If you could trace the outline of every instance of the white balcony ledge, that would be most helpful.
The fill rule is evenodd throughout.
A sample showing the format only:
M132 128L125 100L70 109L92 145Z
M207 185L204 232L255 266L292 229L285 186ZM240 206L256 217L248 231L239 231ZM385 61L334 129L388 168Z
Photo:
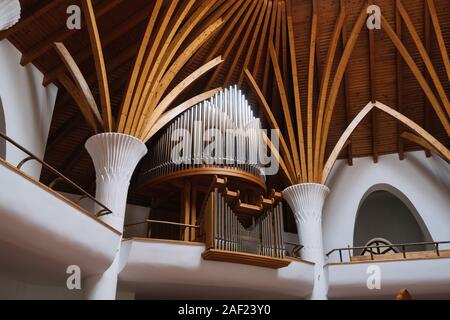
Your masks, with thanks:
M74 264L81 268L82 276L86 276L103 273L112 262L120 242L121 234L51 189L42 184L0 159L0 246L1 268L18 273L30 275L34 273L38 276L48 279L57 278L67 278L66 271L67 267Z
M135 292L140 298L167 299L301 299L310 295L313 287L314 264L308 262L294 260L288 267L277 269L232 263L203 260L202 254L205 250L204 244L148 239L130 239L123 242L121 252L121 272L119 276L119 283L121 288Z
M439 258L434 256L434 258L386 261L371 261L344 263L335 263L326 265L325 268L328 274L329 285L328 298L333 299L395 299L396 294L402 289L407 289L414 299L446 299L450 298L450 258L446 257ZM369 267L374 265L379 267L381 283L381 289L369 290L367 284L370 274L368 273Z

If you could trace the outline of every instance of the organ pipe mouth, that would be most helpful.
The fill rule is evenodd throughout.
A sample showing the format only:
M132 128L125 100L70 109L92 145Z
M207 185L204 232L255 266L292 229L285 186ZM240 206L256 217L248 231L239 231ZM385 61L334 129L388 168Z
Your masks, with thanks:
M149 144L149 154L143 166L143 179L148 181L178 172L198 168L217 168L239 170L265 181L265 176L261 165L258 160L258 149L263 141L260 121L254 114L251 106L243 93L235 85L218 92L215 96L192 107L171 121Z

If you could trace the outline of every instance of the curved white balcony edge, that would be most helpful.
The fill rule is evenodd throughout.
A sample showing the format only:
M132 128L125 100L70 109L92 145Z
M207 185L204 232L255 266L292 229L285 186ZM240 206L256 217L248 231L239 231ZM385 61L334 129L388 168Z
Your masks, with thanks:
M395 299L396 294L402 289L407 289L414 299L441 298L450 299L450 258L429 258L431 259L411 260L383 261L372 261L360 263L329 264L324 268L328 274L329 284L328 298L333 299ZM379 283L379 289L376 287Z
M230 263L203 260L201 255L205 250L205 245L172 241L141 239L131 239L123 242L121 252L119 282L120 286L148 298L191 299L189 298L207 299L299 299L308 297L312 293L314 280L314 264L302 261L294 261L287 267L277 270L261 267Z
M104 272L113 261L116 251L121 239L121 235L118 231L103 223L56 192L48 188L0 159L0 222L0 239L4 253L17 254L18 247L44 260L52 261L53 265L64 266L78 265L81 269L83 276ZM66 269L62 269L60 273L65 274ZM25 256L22 263L27 263Z

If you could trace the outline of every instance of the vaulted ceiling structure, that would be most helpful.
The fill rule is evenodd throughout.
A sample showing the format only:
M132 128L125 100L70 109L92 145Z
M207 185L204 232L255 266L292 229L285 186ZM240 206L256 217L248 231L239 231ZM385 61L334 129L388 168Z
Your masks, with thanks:
M406 151L422 149L443 152L449 147L450 77L450 13L448 0L214 0L202 1L92 0L104 61L110 99L106 104L104 85L99 79L98 55L92 45L88 20L82 19L82 30L69 30L66 25L69 5L83 5L79 0L22 0L22 21L10 29L0 33L0 39L8 38L22 53L22 64L33 63L44 75L44 86L53 83L60 87L51 128L45 160L86 189L93 191L95 178L92 163L84 148L84 143L96 130L80 113L80 104L68 90L71 74L62 59L64 49L71 55L98 105L102 107L110 104L111 114L103 128L126 132L127 124L138 135L142 126L141 139L150 138L145 129L147 101L151 111L157 108L162 100L180 87L185 79L207 64L212 63L168 103L167 111L187 100L219 87L237 84L249 98L255 112L259 113L268 127L276 123L284 134L286 146L280 150L285 163L285 175L291 182L320 181L323 166L330 155L347 159L350 166L355 158L371 156L376 163L382 155L396 153L403 160ZM369 30L366 25L368 4L380 7L382 16L381 29ZM345 140L340 139L348 127L370 101L380 101L379 108L372 108ZM150 78L142 71L151 54L148 75L156 68L152 84L163 82L158 92L137 87ZM438 150L416 130L407 125L411 119L434 138L439 145ZM131 187L130 202L144 205L148 200L147 195L137 192ZM133 94L128 100L131 110L136 96L137 113L128 120L126 92ZM44 171L41 179L47 183L56 178ZM159 67L165 63L167 67L157 76ZM400 122L395 111L407 118ZM142 91L149 97L141 103ZM338 142L343 148L332 152ZM136 61L142 61L142 69L136 67ZM205 39L193 45L203 35ZM209 26L211 33L204 34Z

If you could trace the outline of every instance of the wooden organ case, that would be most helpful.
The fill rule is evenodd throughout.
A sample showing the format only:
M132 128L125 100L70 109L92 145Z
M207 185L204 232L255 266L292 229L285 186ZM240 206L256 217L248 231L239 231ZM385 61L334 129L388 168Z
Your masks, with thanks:
M283 212L280 192L266 189L264 167L259 162L258 152L262 141L260 121L254 115L251 107L242 92L234 86L217 93L214 97L187 110L174 119L151 140L149 146L149 154L142 163L140 170L139 188L153 195L148 232L148 237L205 243L206 249L203 255L203 259L247 264L275 268L286 267L290 262L285 257Z

